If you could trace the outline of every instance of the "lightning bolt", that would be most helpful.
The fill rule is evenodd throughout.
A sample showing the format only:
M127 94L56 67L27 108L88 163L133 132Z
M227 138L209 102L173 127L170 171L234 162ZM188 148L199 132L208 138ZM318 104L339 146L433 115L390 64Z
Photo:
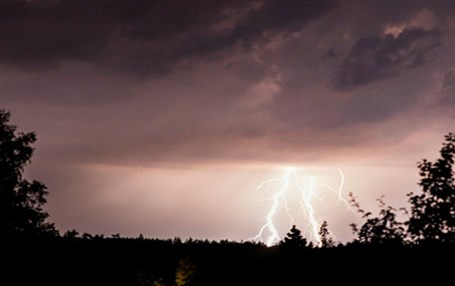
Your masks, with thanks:
M279 233L275 224L275 220L278 213L283 207L289 219L290 225L294 224L295 220L289 207L287 198L293 191L297 191L300 198L299 203L299 212L308 225L307 229L312 240L316 245L320 245L321 241L319 234L320 223L316 211L314 203L316 199L321 200L317 191L321 189L326 189L336 194L338 199L337 203L343 203L348 211L352 211L347 201L343 196L343 189L345 182L345 176L340 168L338 171L341 180L337 189L333 188L326 184L318 182L317 177L308 175L304 176L300 174L301 169L294 167L285 167L282 176L277 178L264 181L259 184L258 189L263 189L267 187L273 187L279 185L272 196L266 199L271 201L271 205L265 218L265 222L259 231L257 235L252 238L252 240L263 242L268 246L276 245L281 239Z
M301 200L299 201L302 211L305 215L310 225L310 227L312 238L319 245L321 241L318 232L319 228L319 224L316 218L315 211L314 207L312 203L314 197L316 197L315 190L316 181L315 183L315 177L311 176L306 180L306 184L302 185L298 183L297 185L299 190L301 194ZM294 175L297 177L297 174Z
M289 189L291 184L291 175L297 170L293 167L286 167L284 171L284 175L280 178L268 180L261 183L258 187L258 189L262 189L264 186L269 185L275 182L281 182L282 185L279 189L271 198L272 204L270 209L266 217L266 223L262 227L259 232L253 239L264 242L262 238L265 230L267 230L270 234L265 243L269 246L273 245L280 241L280 238L273 219L277 212L282 202L292 223L294 219L290 212L287 200L285 196Z
M318 185L327 189L336 194L337 194L338 198L337 204L338 204L342 203L347 210L353 213L354 213L354 211L347 200L342 196L344 184L345 184L345 176L341 169L339 168L337 169L340 177L340 183L338 189L335 189L330 186L326 184L318 184Z

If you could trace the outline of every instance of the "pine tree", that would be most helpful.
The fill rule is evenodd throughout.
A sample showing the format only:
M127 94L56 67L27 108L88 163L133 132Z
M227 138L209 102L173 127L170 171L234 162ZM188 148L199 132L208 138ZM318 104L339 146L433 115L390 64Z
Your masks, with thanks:
M299 248L307 246L308 243L306 239L301 235L301 230L297 229L295 225L292 225L292 227L285 237L283 243L282 241L282 245L292 248Z

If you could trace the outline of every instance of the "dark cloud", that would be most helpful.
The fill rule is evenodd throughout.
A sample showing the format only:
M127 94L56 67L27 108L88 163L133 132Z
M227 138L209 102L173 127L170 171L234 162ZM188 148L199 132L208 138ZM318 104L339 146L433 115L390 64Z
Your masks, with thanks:
M335 88L341 90L353 88L360 85L364 85L376 81L395 76L408 69L414 68L423 64L429 52L441 44L442 32L436 28L428 31L421 29L405 29L396 37L389 34L379 37L363 38L358 40L354 45L341 65L336 72L332 83Z
M299 29L307 22L329 11L331 7L331 0L241 1L216 1L202 0L198 1L130 0L98 0L90 1L72 0L50 1L24 1L6 0L0 2L0 60L12 64L29 69L38 69L55 67L61 60L76 60L92 62L113 68L141 74L163 74L176 63L189 58L200 56L216 56L215 53L239 43L248 48L253 42L266 40L272 35L279 32L288 33Z

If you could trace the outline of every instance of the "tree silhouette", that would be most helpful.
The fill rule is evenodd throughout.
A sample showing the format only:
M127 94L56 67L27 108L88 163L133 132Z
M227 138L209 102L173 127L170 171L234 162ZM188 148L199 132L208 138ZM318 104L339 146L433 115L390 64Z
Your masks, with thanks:
M371 212L366 212L365 210L361 209L359 204L354 197L352 193L350 193L350 202L354 209L366 220L360 228L355 224L351 224L352 230L357 236L356 241L365 244L402 244L406 236L405 230L402 222L397 220L396 209L385 204L382 197L377 199L380 209L379 215L377 217L373 217Z
M77 238L79 237L79 233L78 231L73 229L74 230L69 230L64 233L63 236L65 238Z
M445 141L440 152L441 157L434 162L431 162L425 159L418 163L419 173L421 177L419 184L422 189L422 193L418 194L412 193L408 194L410 205L411 203L409 220L403 223L396 220L396 209L387 205L383 202L382 198L378 199L380 210L378 217L373 217L371 212L367 212L360 208L359 204L351 194L351 204L362 216L367 221L359 228L354 224L351 225L354 231L358 236L357 241L361 243L383 243L398 242L402 243L410 238L413 241L419 243L427 241L435 241L445 243L455 243L455 186L454 171L453 167L455 159L455 133L450 133L445 136Z
M321 242L321 247L325 247L326 248L335 246L335 244L331 235L328 229L328 225L327 221L323 221L323 222L320 227L319 234Z
M295 225L291 225L293 226L287 234L282 243L282 245L291 248L298 248L307 246L308 243L306 239L301 235L301 230L297 229Z
M23 178L24 167L29 164L33 153L33 149L30 145L36 141L36 137L34 133L16 133L16 127L9 124L10 117L10 113L4 110L0 110L0 228L6 236L12 236L25 235L30 236L46 234L57 234L53 225L45 221L48 216L42 207L46 202L46 186L37 181L30 182Z
M419 241L425 241L455 242L455 195L454 172L453 168L455 152L455 133L450 133L445 136L445 141L440 152L441 157L433 163L425 159L418 163L421 179L419 183L422 189L422 194L409 194L409 201L411 205L411 215L407 224L409 232L414 240Z

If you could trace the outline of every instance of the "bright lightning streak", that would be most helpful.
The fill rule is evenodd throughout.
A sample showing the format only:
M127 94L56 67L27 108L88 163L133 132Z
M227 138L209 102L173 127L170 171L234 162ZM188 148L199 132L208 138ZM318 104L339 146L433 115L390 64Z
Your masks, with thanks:
M347 200L343 197L343 189L345 182L345 176L341 169L339 168L338 167L338 172L340 176L340 184L337 190L325 184L319 184L320 186L325 188L337 194L338 198L338 203L342 202L346 209L351 212L355 212L354 211Z
M340 185L338 191L338 197L340 201L342 201L347 204L347 202L342 196L342 191L345 181L345 176L341 169L339 167L338 170L339 174L341 178L341 180Z
M310 224L311 234L313 236L313 240L319 245L321 241L318 232L319 228L319 224L316 218L314 207L312 203L313 197L315 197L315 178L311 176L308 179L306 184L302 186L302 185L298 184L298 188L301 194L301 199L299 203L301 207L303 212L306 216L309 223ZM307 186L305 189L305 185Z
M275 223L276 217L281 208L283 207L289 219L291 226L295 220L288 203L288 195L293 191L297 191L300 198L299 203L299 212L305 219L308 224L307 228L312 240L316 245L320 245L321 241L319 234L320 223L316 213L314 199L320 199L317 193L318 187L322 187L336 193L338 198L338 202L342 202L345 206L347 210L351 211L349 204L343 197L343 189L345 182L345 176L340 168L338 171L340 178L340 183L337 189L333 188L326 184L319 183L314 176L303 176L298 174L301 169L293 167L285 167L283 176L278 178L267 180L258 185L258 189L261 189L279 184L279 186L272 196L268 199L272 201L270 208L265 218L265 222L256 236L251 239L263 242L268 246L272 246L281 240Z
M263 232L267 229L270 233L270 235L266 241L265 240L266 245L270 246L280 241L279 235L274 223L273 219L276 214L281 203L283 201L287 213L291 220L291 221L295 221L289 211L288 204L285 195L290 187L291 181L291 176L295 171L296 169L292 167L287 167L284 174L281 178L269 180L263 182L257 187L262 188L266 185L270 184L274 182L282 182L281 188L271 197L272 203L271 207L266 217L266 223L262 227L259 232L254 238L258 240L262 240Z

